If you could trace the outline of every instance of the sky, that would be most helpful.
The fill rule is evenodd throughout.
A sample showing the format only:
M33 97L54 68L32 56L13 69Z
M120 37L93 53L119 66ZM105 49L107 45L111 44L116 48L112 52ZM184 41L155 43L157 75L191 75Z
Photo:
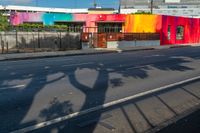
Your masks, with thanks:
M54 7L71 8L88 8L93 6L93 1L95 0L0 0L0 5L18 5L37 6L50 7ZM107 7L118 8L119 4L119 0L96 0L98 6L105 7Z

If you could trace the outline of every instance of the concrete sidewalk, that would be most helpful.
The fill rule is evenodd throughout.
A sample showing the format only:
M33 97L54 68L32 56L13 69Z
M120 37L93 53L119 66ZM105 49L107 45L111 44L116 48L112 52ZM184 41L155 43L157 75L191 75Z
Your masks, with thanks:
M91 49L77 50L61 51L49 52L45 52L27 53L22 53L4 54L0 54L0 61L13 60L18 60L33 59L42 58L59 57L66 56L83 55L88 55L101 54L112 53L116 53L132 51L152 50L157 49L162 49L175 48L188 47L192 45L169 45L166 46L138 46L133 48L115 49L99 48Z

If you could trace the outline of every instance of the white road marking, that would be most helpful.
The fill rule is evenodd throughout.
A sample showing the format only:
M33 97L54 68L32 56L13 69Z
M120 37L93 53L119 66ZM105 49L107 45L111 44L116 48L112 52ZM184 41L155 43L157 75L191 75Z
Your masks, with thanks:
M147 64L149 65L145 65L133 67L127 68L127 70L136 69L138 69L146 67L149 67L153 64Z
M79 66L84 65L93 64L93 62L87 62L89 63L84 63L74 64L62 65L62 67L66 67L75 66Z
M118 104L141 97L147 95L164 90L165 90L172 87L176 86L193 81L200 79L200 76L196 76L198 77L195 77L181 81L171 84L161 87L151 90L147 91L134 95L124 98L107 103L88 109L78 112L73 113L68 115L51 120L39 123L35 125L31 126L21 129L10 132L12 133L24 133L32 131L38 129L55 124L72 118L77 117L81 115L83 115L96 111Z
M160 57L165 55L161 55L157 54L155 55L144 56L147 58L156 57Z
M43 68L47 69L50 69L50 66L46 66Z
M17 86L13 86L0 88L0 90L3 90L12 89L25 87L27 85L15 85Z
M45 60L48 61L58 62L65 61L72 61L74 59L69 58L71 59L55 59ZM44 60L44 59L43 58L43 60Z

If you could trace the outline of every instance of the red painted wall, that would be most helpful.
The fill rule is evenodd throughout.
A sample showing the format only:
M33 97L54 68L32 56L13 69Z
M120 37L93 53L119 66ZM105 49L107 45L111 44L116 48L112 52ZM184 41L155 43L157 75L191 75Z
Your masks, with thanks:
M169 16L162 16L162 21L161 38L161 45L178 44L195 43L200 43L200 19L190 18L179 17ZM179 26L183 26L184 28L184 38L181 40L177 40L176 37L176 28ZM172 39L168 40L168 28L169 24L171 28L171 38Z

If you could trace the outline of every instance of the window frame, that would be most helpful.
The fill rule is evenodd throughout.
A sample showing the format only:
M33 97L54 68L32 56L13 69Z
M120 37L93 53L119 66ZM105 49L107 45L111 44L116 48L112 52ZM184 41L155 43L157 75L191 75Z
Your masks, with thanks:
M185 27L182 25L178 25L176 28L176 40L184 40ZM182 32L181 34L181 30L182 28ZM179 30L179 28L180 28L180 29Z

